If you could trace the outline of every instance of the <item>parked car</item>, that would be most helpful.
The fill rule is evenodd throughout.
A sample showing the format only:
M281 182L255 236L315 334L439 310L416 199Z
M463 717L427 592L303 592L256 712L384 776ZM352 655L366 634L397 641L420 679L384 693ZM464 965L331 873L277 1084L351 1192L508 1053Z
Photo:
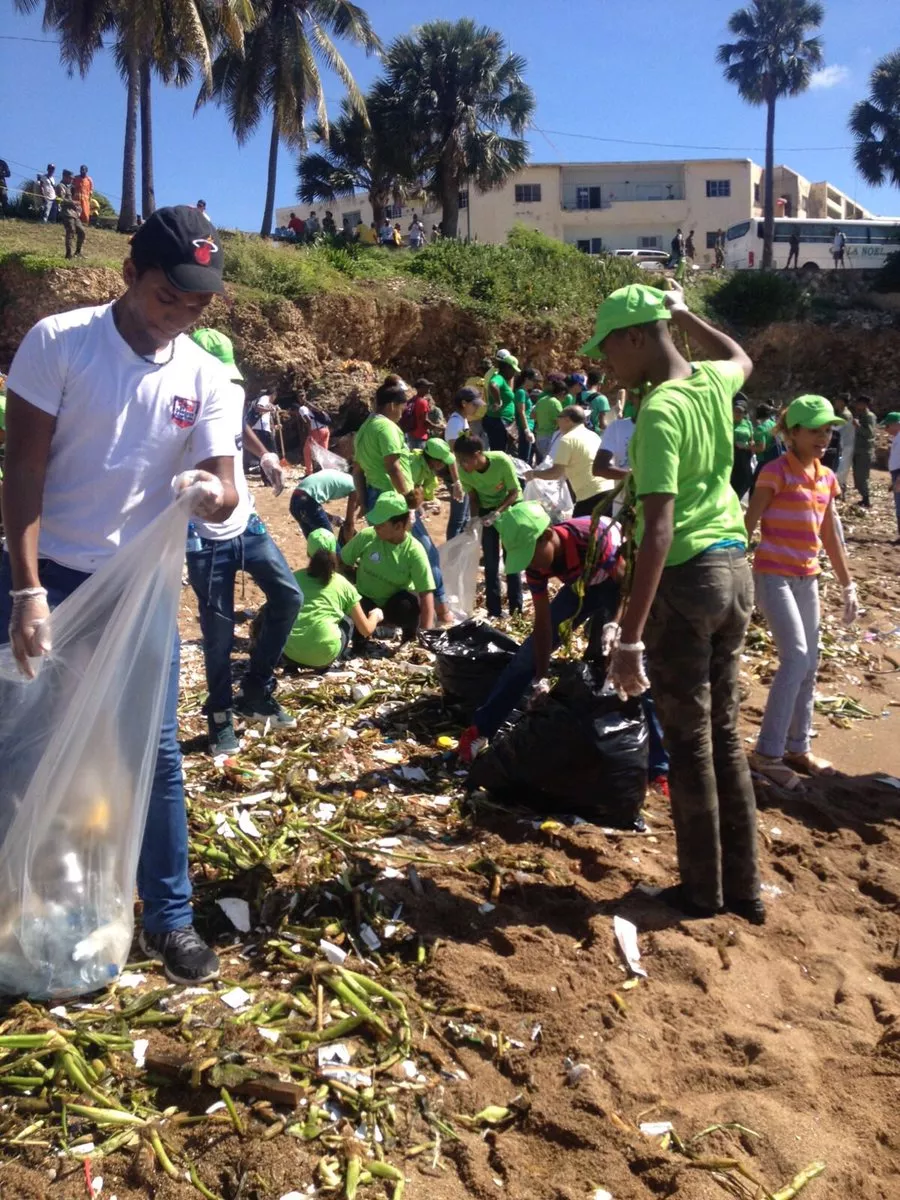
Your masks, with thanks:
M657 272L663 269L669 261L670 256L666 251L655 249L636 249L627 248L615 250L615 256L630 257L636 259L640 269Z

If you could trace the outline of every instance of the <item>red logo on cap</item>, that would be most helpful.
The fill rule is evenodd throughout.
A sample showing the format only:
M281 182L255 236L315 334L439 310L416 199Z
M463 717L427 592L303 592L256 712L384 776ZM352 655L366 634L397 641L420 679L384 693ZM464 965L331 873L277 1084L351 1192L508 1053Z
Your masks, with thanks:
M216 243L210 238L196 239L192 242L194 249L194 256L195 260L199 265L208 266L211 260L211 255L219 249Z

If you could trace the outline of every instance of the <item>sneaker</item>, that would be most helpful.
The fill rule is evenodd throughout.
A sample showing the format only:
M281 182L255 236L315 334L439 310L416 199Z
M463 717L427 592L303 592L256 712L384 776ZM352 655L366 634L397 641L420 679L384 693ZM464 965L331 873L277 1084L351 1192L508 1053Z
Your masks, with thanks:
M231 709L221 712L214 712L207 717L208 733L208 743L210 753L216 756L222 754L232 754L238 752L240 745L233 726L233 715Z
M297 720L285 711L272 696L266 696L259 699L250 698L242 694L235 705L235 711L246 721L253 723L264 724L268 723L274 729L290 730L296 728Z
M470 765L487 744L487 739L482 736L476 726L472 725L463 731L459 738L457 751L459 759L464 765Z
M749 900L745 899L733 899L726 896L725 901L725 909L729 912L742 918L754 925L760 926L766 923L766 911L763 901L759 898Z
M723 910L705 906L697 903L690 898L682 885L679 884L662 889L655 898L669 907L681 912L685 917L696 919L704 919L713 917Z
M167 978L174 983L190 985L203 983L219 978L219 959L191 925L161 934L153 934L142 930L139 937L139 944L143 952L155 961L163 963Z
M649 785L650 789L661 795L667 799L670 799L670 793L668 775L658 775L650 780Z

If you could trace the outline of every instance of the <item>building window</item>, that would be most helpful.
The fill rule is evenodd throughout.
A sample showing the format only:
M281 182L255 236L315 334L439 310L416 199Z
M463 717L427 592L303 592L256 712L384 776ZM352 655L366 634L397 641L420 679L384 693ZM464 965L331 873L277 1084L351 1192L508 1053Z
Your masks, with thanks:
M595 237L587 239L578 239L575 244L577 249L581 252L586 254L597 255L603 253L602 237Z
M662 249L662 240L660 235L652 235L650 236L639 236L637 240L637 248L642 249Z
M761 203L761 190L760 183L754 183L754 201L757 205Z
M719 235L718 231L706 231L706 250L715 250L718 242Z
M468 208L469 196L468 190L460 191L458 195L458 206L460 210L464 210Z
M515 184L515 204L522 204L541 203L541 184Z
M595 210L602 208L601 188L598 186L580 186L576 188L576 208L579 210Z
M402 204L395 204L397 203L387 206L386 213L393 219L398 219L402 217L403 213L403 208Z
M706 194L707 198L729 198L731 195L731 179L723 179L721 180L706 180Z

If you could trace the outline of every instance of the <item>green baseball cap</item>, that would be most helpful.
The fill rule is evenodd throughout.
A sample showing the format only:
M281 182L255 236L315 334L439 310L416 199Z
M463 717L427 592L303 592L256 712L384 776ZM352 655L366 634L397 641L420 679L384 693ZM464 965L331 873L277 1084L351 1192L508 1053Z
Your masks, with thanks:
M621 329L662 320L671 320L671 313L665 303L665 293L659 289L640 284L630 284L611 293L598 308L594 336L580 349L580 354L592 358L605 358L601 345L610 333Z
M508 574L516 574L526 569L532 560L538 539L550 525L550 517L539 503L525 501L514 505L499 516L496 522L505 554L505 569Z
M506 364L512 366L517 373L520 370L518 358L509 351L505 349L499 349L494 358L495 364Z
M435 437L427 440L424 447L424 452L427 457L435 459L447 465L453 464L455 460L453 452L447 442L443 439Z
M810 429L818 429L828 425L841 426L847 423L846 419L836 414L830 401L822 396L814 395L804 395L794 400L788 407L784 421L786 429L799 427Z
M307 539L307 546L309 557L321 550L325 550L335 552L337 547L337 541L333 532L322 527L317 527L311 531Z
M410 511L406 499L398 491L388 490L381 493L367 516L368 525L377 526L395 517L408 516Z
M884 426L897 423L900 423L900 412L892 411L887 414L879 423L880 425Z
M202 328L193 332L192 337L195 343L212 355L230 369L232 379L242 380L245 378L235 362L233 343L228 336L213 328Z

